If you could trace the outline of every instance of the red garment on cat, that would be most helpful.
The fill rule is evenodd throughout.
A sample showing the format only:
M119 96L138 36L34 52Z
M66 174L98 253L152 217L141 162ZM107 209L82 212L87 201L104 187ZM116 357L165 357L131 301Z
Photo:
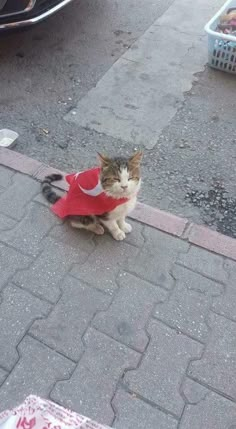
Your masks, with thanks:
M80 173L67 175L66 180L70 186L67 194L58 200L51 208L54 213L61 218L63 218L72 215L80 215L84 216L89 215L100 215L112 211L118 206L128 201L128 199L126 198L115 199L106 195L100 183L100 168L95 168Z

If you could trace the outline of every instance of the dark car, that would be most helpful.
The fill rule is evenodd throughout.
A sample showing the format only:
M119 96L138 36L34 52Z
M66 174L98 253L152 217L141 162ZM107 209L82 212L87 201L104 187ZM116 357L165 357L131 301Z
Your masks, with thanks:
M11 29L19 27L24 27L35 24L45 19L65 6L73 0L0 0L0 30L4 30Z

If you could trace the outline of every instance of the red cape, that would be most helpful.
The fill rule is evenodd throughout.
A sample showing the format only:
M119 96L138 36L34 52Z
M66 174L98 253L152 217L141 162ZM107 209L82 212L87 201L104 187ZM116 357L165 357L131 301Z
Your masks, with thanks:
M66 180L70 186L67 194L58 200L51 208L54 213L61 218L64 218L71 215L80 215L84 216L89 215L102 215L113 210L118 206L128 201L128 199L126 198L115 199L106 195L101 186L99 176L100 178L100 168L96 168L80 173L67 175Z

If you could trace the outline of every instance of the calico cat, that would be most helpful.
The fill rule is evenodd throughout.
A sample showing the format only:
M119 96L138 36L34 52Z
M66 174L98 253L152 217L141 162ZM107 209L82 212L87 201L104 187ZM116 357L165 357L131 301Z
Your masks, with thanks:
M137 196L141 183L141 178L140 165L142 157L142 152L137 152L130 157L118 157L112 158L99 154L100 163L100 167L80 173L65 176L70 186L69 190L65 197L59 197L52 188L51 182L63 179L61 175L55 174L45 177L42 183L42 192L48 201L53 204L52 209L59 217L69 219L72 227L91 231L99 235L104 234L104 227L110 232L114 239L119 240L123 240L127 233L131 233L132 227L125 220L128 213L135 207Z

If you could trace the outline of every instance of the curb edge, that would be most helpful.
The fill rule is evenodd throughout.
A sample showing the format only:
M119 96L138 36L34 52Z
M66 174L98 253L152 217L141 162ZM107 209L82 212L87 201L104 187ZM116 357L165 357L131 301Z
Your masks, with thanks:
M132 219L184 240L188 241L189 243L236 261L236 240L208 228L202 225L191 223L185 218L180 217L173 214L142 203L137 203L136 207L130 216ZM44 176L56 172L64 175L65 173L55 168L50 167L40 162L22 154L5 148L0 148L0 165L7 167L21 173L28 175L40 182ZM67 185L64 180L57 183L56 187L63 190L67 190Z

